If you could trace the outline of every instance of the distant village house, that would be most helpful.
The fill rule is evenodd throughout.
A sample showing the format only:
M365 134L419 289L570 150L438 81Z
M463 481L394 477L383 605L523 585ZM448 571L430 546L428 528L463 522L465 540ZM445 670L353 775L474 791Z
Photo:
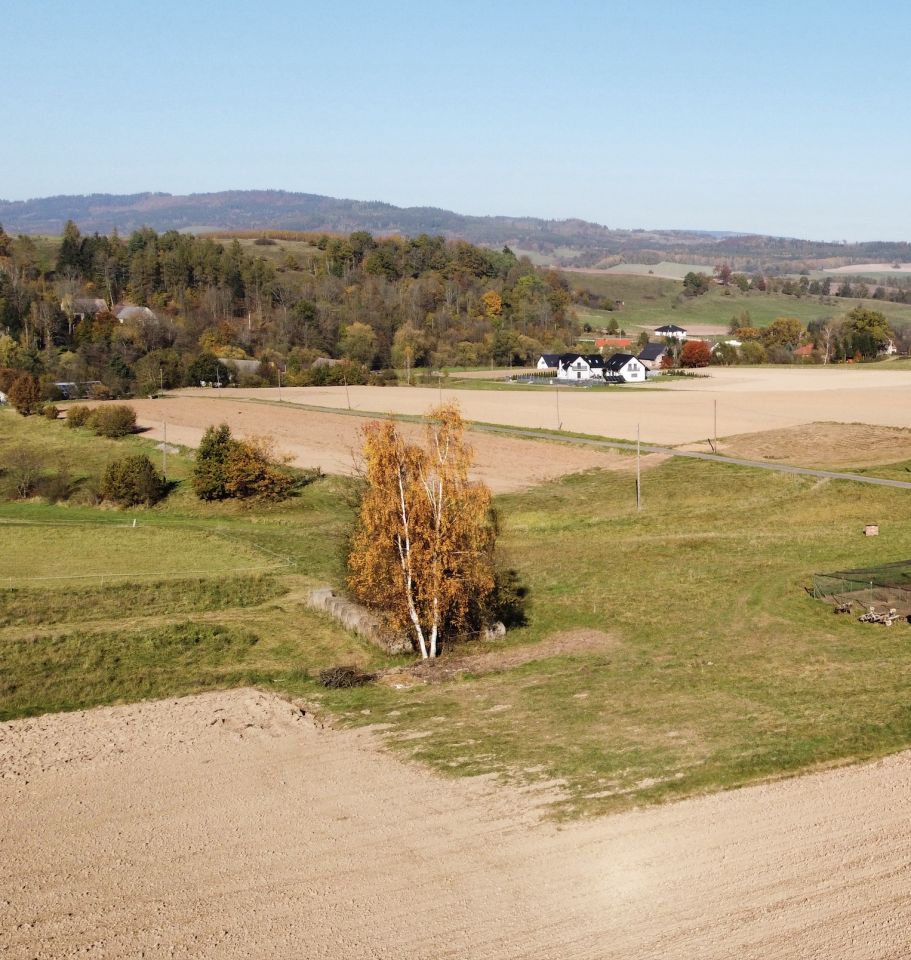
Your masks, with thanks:
M668 324L657 328L654 332L656 337L663 339L675 339L679 341L683 341L687 339L687 330L674 324Z

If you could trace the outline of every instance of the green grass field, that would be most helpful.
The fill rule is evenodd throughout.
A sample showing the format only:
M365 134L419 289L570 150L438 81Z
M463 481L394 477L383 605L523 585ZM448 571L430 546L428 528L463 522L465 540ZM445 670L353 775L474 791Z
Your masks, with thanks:
M624 307L617 311L599 311L580 307L576 308L580 321L598 329L604 327L613 319L629 334L635 336L644 329L650 333L657 327L670 322L683 327L694 325L717 327L720 334L726 332L731 318L748 311L752 326L765 327L779 316L795 317L805 324L812 320L842 317L860 303L884 313L895 326L903 326L911 322L911 305L846 298L795 297L757 292L742 293L735 289L713 286L704 296L681 299L682 285L679 281L645 276L634 276L605 273L596 274L572 272L565 275L574 289L586 289L609 298L624 301Z
M342 553L351 515L351 482L329 477L308 486L292 502L262 511L228 511L198 504L179 486L172 501L150 510L119 511L29 503L0 503L5 565L22 575L77 565L88 580L0 588L0 719L250 683L304 697L349 724L380 724L390 747L450 775L493 774L513 782L559 781L562 793L555 816L589 815L877 755L911 745L911 626L877 627L839 616L804 592L814 573L911 557L911 515L906 492L680 459L669 461L644 475L644 512L636 514L631 477L595 471L499 498L503 557L529 591L527 625L483 648L495 655L489 669L403 690L377 684L349 691L327 691L314 680L319 668L350 662L372 670L397 663L306 608L303 595L314 583L342 583ZM595 631L569 654L540 656L517 667L502 657L580 630ZM15 421L15 433L82 449L83 435L35 419ZM253 557L268 566L277 556L292 559L263 574L238 574L232 562ZM109 568L113 552L135 579L102 584L91 578ZM160 578L162 557L185 565L177 576ZM202 578L189 572L210 548L213 562ZM882 525L879 538L864 538L861 528L873 519ZM173 469L186 472L188 463L176 455Z

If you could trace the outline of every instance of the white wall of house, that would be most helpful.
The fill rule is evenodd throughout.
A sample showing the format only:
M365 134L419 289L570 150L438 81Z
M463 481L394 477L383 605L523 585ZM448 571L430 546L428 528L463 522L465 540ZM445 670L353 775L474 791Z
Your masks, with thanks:
M603 379L603 373L601 369L592 367L581 356L566 366L559 365L557 371L557 379L580 381L595 380L599 380Z
M634 358L625 363L617 372L611 371L611 372L621 376L628 382L641 382L645 380L646 376L646 369L642 363L638 359Z
M540 370L545 370L550 369L547 362L543 356L541 356L536 364L536 368Z

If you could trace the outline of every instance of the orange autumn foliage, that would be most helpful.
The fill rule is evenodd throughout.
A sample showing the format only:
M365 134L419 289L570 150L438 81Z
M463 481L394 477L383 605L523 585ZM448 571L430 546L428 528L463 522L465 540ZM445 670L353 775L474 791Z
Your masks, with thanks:
M455 637L471 625L473 616L485 603L495 587L493 552L495 533L490 518L491 493L485 485L468 480L468 471L474 456L464 437L464 424L456 405L445 405L431 411L424 447L404 441L393 422L371 422L364 429L365 488L348 560L348 585L358 600L384 613L394 628L410 630L424 659L437 656L441 639Z

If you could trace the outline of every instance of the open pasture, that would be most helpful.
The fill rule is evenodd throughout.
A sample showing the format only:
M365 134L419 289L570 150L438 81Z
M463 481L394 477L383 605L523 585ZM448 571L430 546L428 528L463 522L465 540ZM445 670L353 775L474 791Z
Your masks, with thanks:
M638 334L641 330L652 331L665 323L673 323L697 333L726 333L732 318L748 312L751 326L765 327L778 317L795 317L805 325L810 321L842 317L860 304L883 312L893 325L902 327L911 322L911 305L849 298L808 296L799 298L782 294L753 291L743 293L735 288L712 285L706 294L692 298L681 297L683 286L680 281L654 276L637 276L608 272L567 271L566 276L572 288L592 291L613 300L624 300L624 308L614 311L599 311L576 307L580 321L599 329L613 320L629 334Z
M58 586L67 579L117 580L152 577L219 576L240 571L275 569L279 561L261 554L243 543L219 536L217 531L178 525L141 525L134 528L130 519L112 517L110 522L92 524L57 522L32 524L9 522L0 523L4 548L0 553L0 587L13 583L18 585L35 580L46 580L49 587Z

